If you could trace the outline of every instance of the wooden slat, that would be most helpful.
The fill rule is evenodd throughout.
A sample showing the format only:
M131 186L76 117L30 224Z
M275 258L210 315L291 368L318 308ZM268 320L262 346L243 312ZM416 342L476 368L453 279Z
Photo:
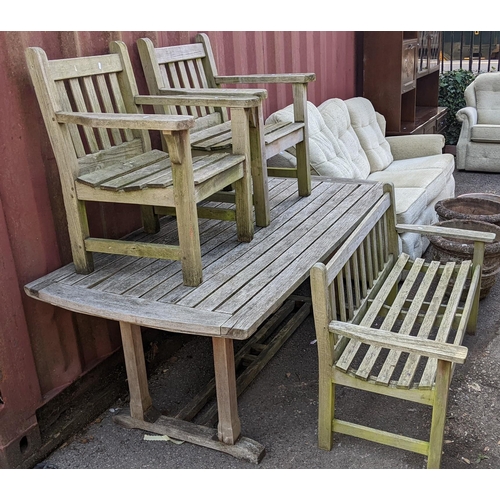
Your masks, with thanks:
M107 84L106 79L103 75L98 75L96 78L99 90L103 102L104 112L111 113L115 112ZM113 142L115 146L122 144L122 137L119 129L112 128L114 129L110 129L113 138Z
M405 254L401 254L395 264L382 286L379 293L372 303L360 324L363 326L371 326L383 305L387 297L391 292L394 286L396 286L398 282L405 265L409 258L409 256ZM351 340L337 362L336 367L343 371L347 371L349 368L361 344L360 342Z
M120 59L115 54L106 54L108 55L91 56L83 58L75 58L51 60L48 62L51 77L55 80L63 80L71 78L82 77L98 74L112 73L121 71L122 67Z
M59 284L52 284L38 291L37 295L31 295L27 287L28 293L33 297L56 306L72 311L98 317L172 331L202 335L220 336L220 327L230 316L226 314L200 311L195 311L191 308L187 308L180 306L159 307L156 303L139 298L128 297L96 291L91 291L83 288Z
M112 95L116 108L115 112L120 113L126 113L130 111L126 107L118 80L117 76L114 72L109 75L110 88ZM132 130L128 129L124 129L123 132L126 141L131 141L135 138Z
M162 160L166 160L167 156L165 153L157 150L152 150L123 163L119 163L115 165L99 170L94 171L90 173L79 176L78 181L93 187L98 187L105 183L109 182L122 176L125 174L131 173L148 165L152 165Z
M221 272L224 272L229 264L243 255L260 239L259 228L252 242L240 246L234 237L234 231L230 226L231 232L223 231L218 233L214 238L202 246L202 251L207 250L207 254L203 256L204 262L204 275L206 284ZM179 303L184 297L188 297L195 291L191 288L179 285L179 280L171 276L162 269L157 269L154 274L142 277L133 288L129 290L127 294L142 296L150 300L159 300L170 303ZM280 192L280 196L271 197L271 201L277 204L271 209L277 226L284 220L289 218L290 205L293 205L290 194L295 194L296 190L293 185L289 184ZM194 307L198 304L195 299L194 303L190 302L188 304Z
M461 263L458 274L455 279L452 291L435 340L442 342L447 342L456 313L470 269L471 261L465 261ZM420 387L425 388L430 388L434 383L437 367L437 359L428 359L427 363L419 383Z
M67 124L76 154L78 158L84 157L86 153L77 125L71 124ZM58 91L63 110L70 111L72 110L71 104L68 96L64 81L56 81L56 87Z
M273 274L266 272L272 262L273 273L278 273L293 261L297 254L303 254L307 253L321 234L342 215L343 190L332 197L327 191L323 196L314 198L306 209L302 210L299 215L273 233L272 237L268 238L260 245L256 246L242 258L227 267L226 272L234 275L204 299L200 304L203 308L222 310L228 312L238 310L248 297L242 297L237 292L251 279L253 283L251 292L257 291L256 276L263 274L263 281L272 281ZM311 224L310 217L312 213L316 213L318 218L315 224ZM350 191L349 196L353 199L359 196L357 191ZM242 270L238 274L234 273L235 268ZM324 222L329 215L329 224ZM205 289L199 293L206 294L207 290ZM324 203L329 199L331 200L331 204Z
M264 132L264 137L266 145L272 144L273 142L277 141L290 134L296 131L304 128L304 123L290 123L282 122L280 127L275 130L269 129L271 128L265 125Z
M72 91L73 97L76 107L77 111L82 112L86 112L88 111L84 96L80 84L80 80L74 78L69 80L69 84ZM93 129L89 127L82 127L89 147L90 148L90 152L95 153L100 149L97 143Z
M407 312L403 323L400 330L400 334L410 335L411 331L411 327L416 321L427 294L432 284L439 267L439 262L433 261L427 270L421 284L412 299L411 304ZM377 377L377 384L387 385L390 381L395 368L400 357L401 352L395 351L391 351L388 355ZM435 315L431 312L421 325L421 328L426 329L426 324L430 328L433 324Z
M421 338L428 338L435 323L439 308L443 302L449 282L452 277L455 266L454 262L448 262L445 266L444 270L437 285L423 321L419 329L417 336ZM398 386L405 388L409 387L413 380L420 357L415 355L410 355L407 360L397 383Z
M425 260L418 258L414 263L399 291L395 301L391 305L388 313L381 324L380 328L386 330L392 329L400 314L419 274ZM356 376L365 380L368 378L382 348L370 346L361 363L356 373ZM408 321L401 326L398 333L402 335L409 335L413 326L413 321Z
M85 77L82 79L90 109L94 113L101 113L101 106L97 92L93 81L91 77ZM101 147L98 149L107 149L111 147L111 145L108 134L106 129L102 128L98 128L97 131L99 138L101 142Z
M176 46L157 48L154 49L155 55L159 64L165 64L183 60L194 59L205 57L205 52L202 44L198 43L191 44L181 45Z

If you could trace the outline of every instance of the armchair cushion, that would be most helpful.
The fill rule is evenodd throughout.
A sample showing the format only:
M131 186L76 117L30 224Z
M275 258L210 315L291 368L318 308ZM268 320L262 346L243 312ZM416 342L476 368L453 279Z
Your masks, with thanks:
M383 134L378 122L375 110L372 104L368 99L361 97L355 97L345 101L350 116L350 120L353 128L369 161L371 173L384 170L393 161L393 157L390 146Z
M472 83L475 90L475 94L476 106L478 114L478 124L491 124L500 125L500 75L496 72L480 74Z
M500 125L493 125L479 124L471 127L471 141L479 142L483 142L500 143Z

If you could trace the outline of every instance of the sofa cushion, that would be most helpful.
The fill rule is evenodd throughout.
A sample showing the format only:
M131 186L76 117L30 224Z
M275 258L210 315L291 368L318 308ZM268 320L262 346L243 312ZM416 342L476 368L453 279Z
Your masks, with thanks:
M427 197L424 188L402 187L394 190L396 215L396 220L398 224L414 224L418 222L422 213L425 211L427 204Z
M346 151L345 146L341 146L336 136L335 137L327 126L321 114L314 104L308 102L308 117L309 149L310 165L312 173L317 175L340 178L357 179L365 179L369 172L360 172L353 163ZM293 105L290 105L274 113L267 118L266 124L284 122L294 122L293 109Z
M344 156L350 159L354 172L354 178L366 179L370 172L370 164L367 157L351 124L349 112L344 101L337 98L332 98L319 105L318 108L327 126L332 133L338 140Z
M420 169L418 170L412 170L390 171L386 170L372 173L367 179L382 182L392 182L397 191L400 188L423 188L425 191L427 204L438 195L444 189L450 176L440 169Z
M485 125L479 124L471 127L471 141L480 142L485 142L500 143L500 125Z
M385 171L391 172L404 171L413 171L425 169L438 169L444 172L447 177L452 175L455 167L454 156L448 153L443 154L433 155L410 158L399 160L394 160Z
M383 170L394 160L391 152L390 147L383 134L378 123L374 107L368 99L361 97L357 97L346 100L345 103L349 112L351 124L369 161L371 173Z

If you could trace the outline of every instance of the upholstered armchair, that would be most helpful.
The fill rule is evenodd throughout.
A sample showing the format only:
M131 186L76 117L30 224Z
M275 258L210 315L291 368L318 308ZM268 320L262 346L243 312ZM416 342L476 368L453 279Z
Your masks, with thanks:
M500 172L500 72L481 73L466 89L465 94L466 107L457 112L457 120L463 124L457 145L456 159L457 169L464 170L495 172Z

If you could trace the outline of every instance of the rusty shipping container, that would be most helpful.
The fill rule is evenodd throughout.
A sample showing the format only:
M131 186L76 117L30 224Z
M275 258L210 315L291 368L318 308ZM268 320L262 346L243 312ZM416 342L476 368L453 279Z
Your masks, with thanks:
M57 396L120 351L121 343L117 325L113 322L72 313L29 298L22 292L25 284L71 262L69 242L56 165L27 69L24 53L26 46L42 47L51 59L74 57L108 53L109 41L119 39L128 44L141 93L147 92L135 42L139 37L150 37L158 47L193 42L197 32L56 32L0 32L0 84L2 91L0 110L0 142L2 163L0 167L0 468L22 467L30 463L30 458L51 451L40 432L42 409ZM355 95L355 32L339 32L207 31L212 43L219 74L279 73L286 72L315 72L317 80L309 86L309 100L317 105L331 97L346 99ZM90 223L97 236L119 237L138 226L140 219L136 209L97 204L91 206ZM284 85L267 86L269 95L265 105L265 116L293 102L291 88Z

